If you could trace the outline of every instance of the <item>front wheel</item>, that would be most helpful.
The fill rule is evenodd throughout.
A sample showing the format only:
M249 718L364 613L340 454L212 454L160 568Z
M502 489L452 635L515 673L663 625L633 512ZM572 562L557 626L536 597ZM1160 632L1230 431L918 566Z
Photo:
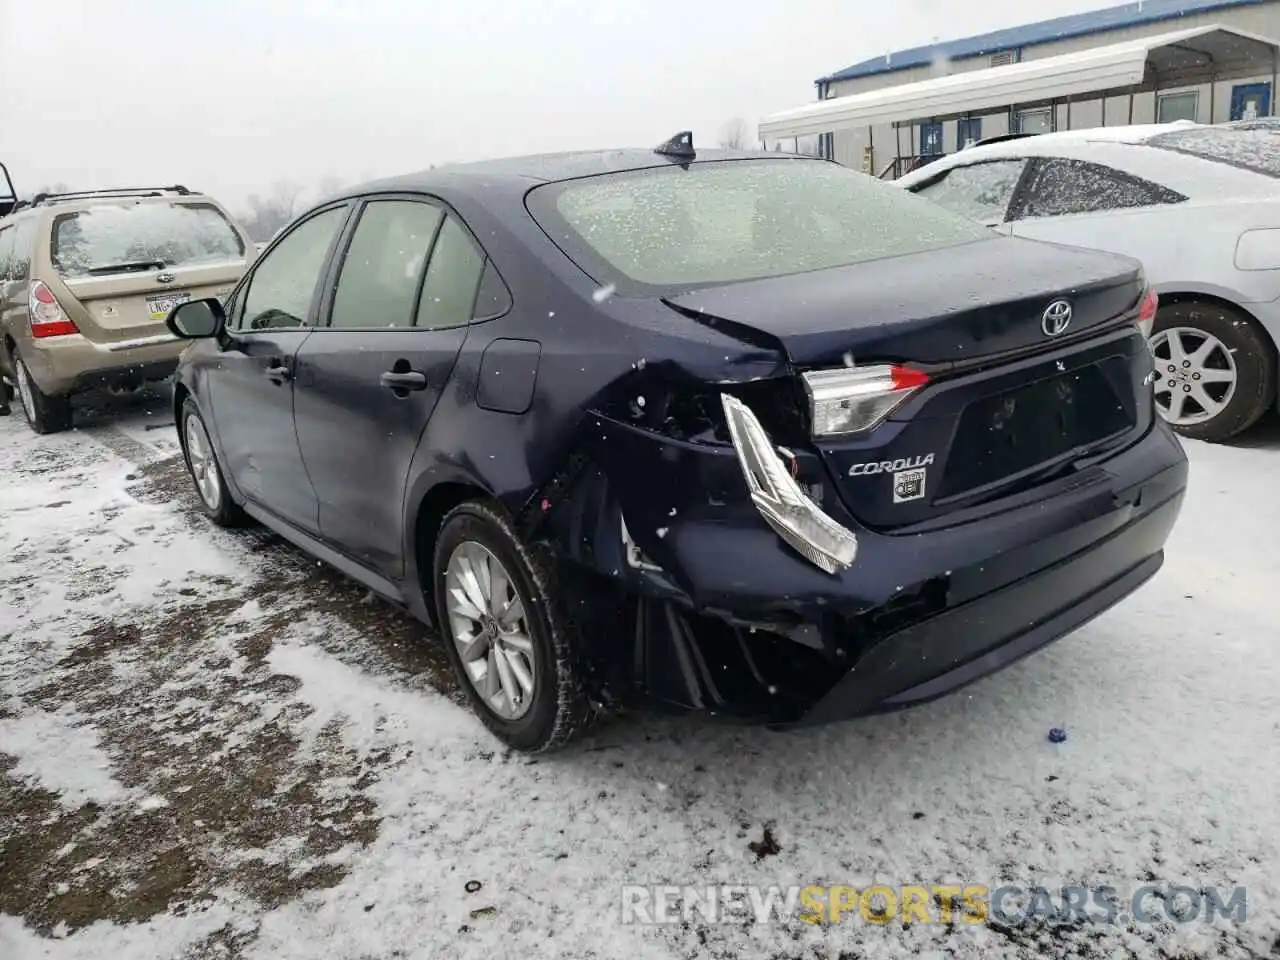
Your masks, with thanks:
M231 500L207 430L194 401L189 396L182 406L180 426L184 458L195 487L202 510L215 524L225 527L236 527L244 524L246 517L238 505Z
M1180 435L1211 442L1223 442L1253 425L1265 413L1275 392L1276 350L1268 336L1248 316L1216 303L1185 301L1160 307L1150 341L1155 363L1155 401L1158 412Z
M592 717L569 632L552 594L555 580L552 564L524 545L506 517L487 502L469 501L455 508L443 520L434 555L434 585L437 616L450 661L471 703L488 729L508 745L523 752L541 752L564 745L585 729Z

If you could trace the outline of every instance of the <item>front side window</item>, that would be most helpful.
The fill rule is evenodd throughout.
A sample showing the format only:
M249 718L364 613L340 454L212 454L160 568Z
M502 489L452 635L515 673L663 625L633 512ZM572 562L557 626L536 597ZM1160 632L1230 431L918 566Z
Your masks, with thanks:
M379 200L368 203L363 210L342 264L331 313L330 326L336 328L408 327L413 325L418 292L431 244L443 214L440 208L430 203L401 200Z
M51 255L54 266L63 277L100 276L169 267L187 267L243 261L246 249L238 233L218 208L206 203L135 202L100 205L55 217L52 228Z
M984 224L1002 223L1027 162L1024 158L988 162L953 168L942 177L918 189L917 193L953 212Z
M241 329L256 330L298 327L307 325L313 298L332 243L347 214L347 207L336 207L318 214L300 224L257 263L240 300L243 306L236 326Z
M485 256L456 218L450 215L444 221L430 259L417 312L416 325L421 328L438 329L453 327L470 322L476 311L478 290L485 265Z
M1180 202L1186 197L1158 185L1102 165L1075 160L1056 158L1042 161L1028 183L1021 217L1047 217L1114 210Z
M831 268L973 242L991 237L984 228L873 177L833 163L814 160L772 159L695 163L686 168L668 166L544 185L529 194L529 208L546 233L598 282L615 284L619 295L646 295Z

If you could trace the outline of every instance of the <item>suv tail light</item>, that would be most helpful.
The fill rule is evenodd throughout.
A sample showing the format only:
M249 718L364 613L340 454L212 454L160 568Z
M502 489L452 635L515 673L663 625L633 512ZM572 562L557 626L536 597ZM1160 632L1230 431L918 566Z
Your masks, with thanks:
M1153 288L1148 287L1140 303L1137 324L1145 337L1150 338L1158 307L1158 295Z
M919 389L928 383L928 375L912 368L896 365L878 365L865 367L812 371L802 375L809 400L811 429L814 439L866 432L877 426Z
M29 321L32 338L46 338L80 333L75 324L67 315L48 286L40 280L32 280L29 287Z

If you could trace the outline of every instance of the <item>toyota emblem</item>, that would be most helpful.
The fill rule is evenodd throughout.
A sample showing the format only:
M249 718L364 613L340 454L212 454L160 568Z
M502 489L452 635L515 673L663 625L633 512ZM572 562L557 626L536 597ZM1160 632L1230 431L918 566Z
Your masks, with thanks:
M165 284L173 282L176 278L173 274L166 272L160 272L155 278L158 283L165 283Z
M1042 330L1046 336L1053 337L1061 335L1068 329L1073 313L1073 308L1067 300L1056 300L1045 309L1042 319Z

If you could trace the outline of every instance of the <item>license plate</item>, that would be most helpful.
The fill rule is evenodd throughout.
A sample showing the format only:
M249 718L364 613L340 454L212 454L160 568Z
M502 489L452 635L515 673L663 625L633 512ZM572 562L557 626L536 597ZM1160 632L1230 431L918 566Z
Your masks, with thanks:
M172 293L147 298L147 305L150 319L159 322L163 322L173 308L182 303L189 301L191 297L189 293Z

